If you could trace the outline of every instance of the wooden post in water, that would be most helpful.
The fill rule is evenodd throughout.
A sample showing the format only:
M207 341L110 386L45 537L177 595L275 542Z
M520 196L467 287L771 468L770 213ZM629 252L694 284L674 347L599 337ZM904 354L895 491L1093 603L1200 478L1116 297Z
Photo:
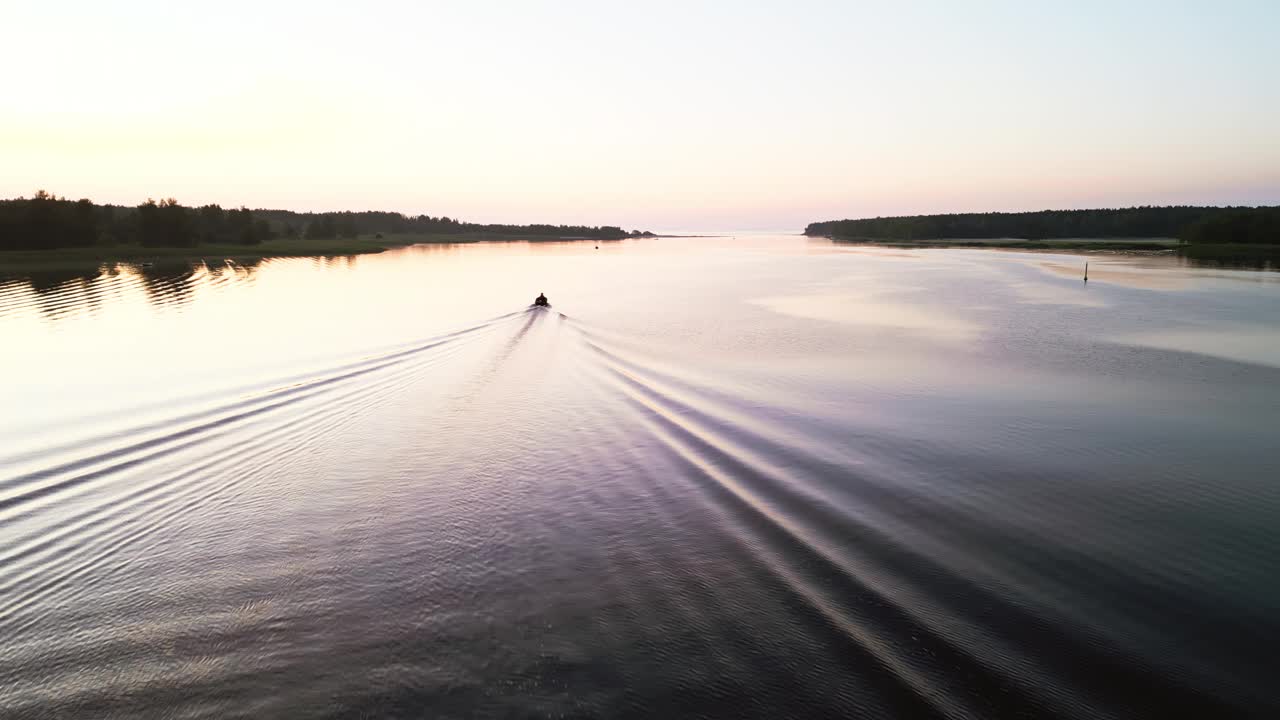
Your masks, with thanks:
M1084 283L1086 283L1087 285L1088 279L1088 261L1086 261L1084 272Z

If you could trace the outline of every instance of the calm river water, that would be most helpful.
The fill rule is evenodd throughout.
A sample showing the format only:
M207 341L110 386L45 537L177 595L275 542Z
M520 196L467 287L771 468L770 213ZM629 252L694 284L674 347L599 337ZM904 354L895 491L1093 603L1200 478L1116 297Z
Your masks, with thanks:
M1277 717L1276 650L1280 621L1280 273L1184 268L1171 258L1092 256L1087 286L1079 256L986 251L868 249L793 236L578 243L424 246L353 258L268 260L254 266L115 269L95 275L0 280L0 717L34 717L954 717ZM539 290L551 296L551 311L527 307Z

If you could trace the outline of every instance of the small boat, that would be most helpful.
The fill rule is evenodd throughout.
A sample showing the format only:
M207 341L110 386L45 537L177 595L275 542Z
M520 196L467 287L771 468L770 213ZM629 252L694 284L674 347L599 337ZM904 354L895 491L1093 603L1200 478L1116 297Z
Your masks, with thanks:
M533 304L536 307L551 307L548 299L545 295L540 293L538 297L535 300Z

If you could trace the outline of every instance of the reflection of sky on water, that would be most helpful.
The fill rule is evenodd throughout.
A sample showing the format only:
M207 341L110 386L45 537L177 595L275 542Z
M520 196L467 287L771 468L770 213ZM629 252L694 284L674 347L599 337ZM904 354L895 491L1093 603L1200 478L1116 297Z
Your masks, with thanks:
M741 696L771 715L858 716L862 693L830 690L867 684L866 666L845 663L872 643L884 660L905 668L925 651L943 661L920 669L927 687L949 687L941 715L1028 716L1062 699L1063 716L1123 715L1134 693L1157 688L1206 717L1269 715L1216 709L1204 693L1260 708L1269 696L1264 647L1241 654L1242 640L1275 617L1269 558L1276 554L1274 429L1280 368L1229 359L1259 360L1275 335L1278 285L1218 271L1107 265L1090 285L1041 264L1073 265L1074 256L963 250L845 251L794 236L580 243L425 246L369 256L269 260L253 271L231 267L140 268L0 286L0 501L0 636L14 638L6 692L33 710L87 708L109 692L142 715L274 706L266 715L332 715L335 696L373 716L388 695L464 707L486 693L562 647L583 661L545 671L556 698L572 685L606 698L624 683L582 677L575 668L608 666L651 682L653 716L680 714L662 704L712 662L745 679ZM1033 691L995 711L975 671ZM446 674L442 685L378 684L387 665ZM186 647L201 676L150 668L149 659ZM527 687L498 694L516 716L529 709ZM1134 660L1116 669L1098 638L1125 647ZM589 657L606 625L614 642L611 658ZM130 694L139 672L165 695ZM813 623L797 591L834 621ZM551 298L551 311L527 307L540 290ZM922 704L884 717L930 716ZM1179 621L1189 605L1198 608L1195 627ZM972 627L962 639L938 628ZM987 657L1020 657L993 669ZM755 690L777 680L777 696Z
M4 400L27 411L0 420L11 431L56 426L78 415L110 413L110 408L206 391L362 354L509 312L545 291L557 309L602 328L625 324L639 340L695 363L717 362L740 368L764 362L804 369L859 358L856 371L907 385L941 372L968 375L976 385L1013 351L1057 362L1072 353L1057 346L1064 340L1107 341L1275 364L1274 284L1280 274L1187 267L1174 258L1151 256L1091 256L955 249L910 250L838 245L796 236L730 236L593 243L494 243L416 246L377 255L266 260L257 264L119 266L86 273L48 273L0 282L0 330L10 351L0 358L0 372L9 379ZM798 319L838 324L840 332L801 333L787 327ZM1088 286L1076 276L1086 259L1091 263ZM764 344L775 331L791 342Z

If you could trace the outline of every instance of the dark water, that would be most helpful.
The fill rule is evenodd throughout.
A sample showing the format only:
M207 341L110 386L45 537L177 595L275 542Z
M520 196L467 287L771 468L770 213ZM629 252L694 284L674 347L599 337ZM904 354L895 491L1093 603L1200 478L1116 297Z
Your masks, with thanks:
M267 261L255 267L148 269L0 281L0 717L34 717L1118 717L1275 717L1280 710L1274 654L1280 627L1280 274L1179 267L1165 258L1092 257L1087 287L1076 257L961 250L894 251L836 247L794 237L581 244L432 247L348 259ZM552 298L551 311L524 307L541 290Z

